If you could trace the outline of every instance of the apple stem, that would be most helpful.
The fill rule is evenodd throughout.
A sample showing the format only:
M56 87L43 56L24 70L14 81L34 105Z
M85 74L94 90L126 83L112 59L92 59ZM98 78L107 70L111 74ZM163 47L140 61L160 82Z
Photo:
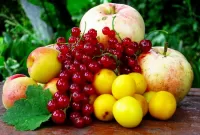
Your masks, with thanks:
M164 53L163 54L165 58L166 56L166 55L168 47L168 42L166 42L164 46Z
M115 32L119 39L122 41L122 39L117 31L115 30L114 25L114 21L116 17L117 16L114 16L112 22L112 28Z

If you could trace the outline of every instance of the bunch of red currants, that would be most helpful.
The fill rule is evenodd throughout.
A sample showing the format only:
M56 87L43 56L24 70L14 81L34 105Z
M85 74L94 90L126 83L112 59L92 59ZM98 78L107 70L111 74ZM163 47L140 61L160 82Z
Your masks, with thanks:
M150 40L142 40L139 44L133 41L129 38L120 39L120 37L116 38L117 34L114 30L110 30L107 26L102 29L102 33L108 37L108 46L103 45L103 44L98 42L97 37L97 32L95 29L91 29L86 33L81 34L80 28L74 26L71 30L71 35L68 40L67 44L65 38L61 37L57 39L56 48L60 53L58 59L62 64L62 70L59 75L59 79L56 84L58 91L54 94L53 99L49 101L47 106L48 110L52 113L52 121L58 124L64 123L68 118L72 122L74 126L80 128L92 124L93 102L90 97L97 94L94 86L93 85L94 77L102 68L110 69L116 72L116 74L127 74L131 72L141 72L141 69L137 62L137 58L140 53L144 52L148 52L152 46Z

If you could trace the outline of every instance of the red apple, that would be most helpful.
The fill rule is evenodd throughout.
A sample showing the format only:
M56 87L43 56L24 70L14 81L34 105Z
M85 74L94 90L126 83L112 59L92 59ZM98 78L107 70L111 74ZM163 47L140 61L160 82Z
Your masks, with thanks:
M193 73L192 68L190 64L186 59L183 54L175 50L168 48L165 56L164 51L164 47L152 47L152 48L148 53L144 53L139 56L138 60L140 67L141 65L142 72L147 82L147 90L152 91L159 91L163 90L171 92L175 97L178 103L186 96L190 89L193 81Z
M84 15L81 20L80 24L80 28L82 32L84 32L85 26L86 23L86 33L89 29L93 28L98 31L97 32L97 39L102 43L105 45L107 44L108 37L104 35L103 36L102 30L105 26L110 27L108 28L112 29L112 25L113 17L116 16L115 20L114 21L114 27L117 33L119 33L119 34L122 39L126 37L128 37L133 41L139 42L140 40L144 39L145 30L145 26L144 21L142 17L138 11L132 7L128 6L129 5L110 3L105 3L92 8L84 14ZM117 36L118 40L120 39Z

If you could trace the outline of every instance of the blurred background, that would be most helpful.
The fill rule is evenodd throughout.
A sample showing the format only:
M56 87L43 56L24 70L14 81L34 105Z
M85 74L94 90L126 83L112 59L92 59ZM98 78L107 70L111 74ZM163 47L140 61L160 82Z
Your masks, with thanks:
M146 29L146 38L152 40L153 46L164 45L165 41L169 43L169 47L177 50L183 53L192 66L194 73L193 87L200 87L200 7L200 1L190 0L6 0L1 0L0 3L0 81L4 80L9 76L13 74L20 73L27 74L26 61L27 57L32 50L40 46L44 46L55 42L57 37L62 36L67 38L72 27L79 25L81 18L87 10L99 4L107 2L120 3L127 4L137 9L144 18Z

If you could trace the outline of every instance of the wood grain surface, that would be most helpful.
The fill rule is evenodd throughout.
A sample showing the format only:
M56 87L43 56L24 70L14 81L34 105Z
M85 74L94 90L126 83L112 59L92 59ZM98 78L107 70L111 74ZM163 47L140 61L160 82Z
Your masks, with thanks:
M124 128L122 127L114 121L108 122L102 122L95 120L91 126L86 127L82 129L78 129L70 125L56 125L50 122L49 122L45 124L40 128L34 131L28 131L24 132L16 131L15 128L4 123L0 120L0 135L69 135L124 135L178 135L200 135L200 89L198 88L194 88L196 89L192 89L180 104L177 109L173 117L170 119L166 121L161 121L154 119L148 115L144 117L143 121L141 123L138 127L130 129ZM1 99L0 100L0 117L5 111L5 110L2 104L2 99ZM2 94L2 84L0 84L0 95L3 95Z

